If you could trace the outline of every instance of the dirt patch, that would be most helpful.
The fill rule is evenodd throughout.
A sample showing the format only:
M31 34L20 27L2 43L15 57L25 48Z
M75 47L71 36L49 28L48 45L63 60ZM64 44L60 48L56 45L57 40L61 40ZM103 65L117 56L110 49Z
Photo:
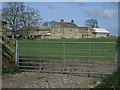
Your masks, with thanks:
M21 72L23 73L15 74L11 74L4 76L3 75L3 80L2 82L3 88L90 88L94 87L93 83L92 82L97 80L97 78L87 77L81 77L76 75L66 74L61 74L47 73L27 72Z

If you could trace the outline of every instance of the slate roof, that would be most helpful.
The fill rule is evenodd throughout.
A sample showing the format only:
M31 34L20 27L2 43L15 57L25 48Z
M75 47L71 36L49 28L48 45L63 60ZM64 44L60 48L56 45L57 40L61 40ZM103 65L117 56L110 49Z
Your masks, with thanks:
M29 30L33 30L42 31L50 31L50 28L45 26L33 26L29 27ZM22 29L18 29L20 30L24 30L24 28L20 28Z
M79 27L75 24L70 22L57 22L52 25L54 26L55 25L59 25L64 28L77 28Z
M45 26L34 26L29 28L31 29L29 30L33 30L44 31L50 31L50 28Z
M20 29L16 31L16 34L22 34L20 35L25 34L28 32L26 31L33 31L34 33L35 29L37 31L50 31L50 28L49 27L41 26L32 26L29 28L30 30L24 30L24 28L20 28Z
M85 27L79 27L80 30L95 30L93 28Z

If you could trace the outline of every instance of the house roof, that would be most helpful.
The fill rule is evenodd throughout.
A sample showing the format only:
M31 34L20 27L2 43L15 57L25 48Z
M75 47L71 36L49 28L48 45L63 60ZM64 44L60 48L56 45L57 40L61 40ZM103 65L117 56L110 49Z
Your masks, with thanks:
M45 26L34 26L30 27L30 30L34 30L43 31L50 31L50 28Z
M33 26L29 27L29 30L33 30L42 31L50 31L50 28L45 26ZM19 30L26 30L24 28L20 28ZM17 29L17 31L18 31L18 30Z
M77 28L79 27L75 24L70 22L57 22L52 25L54 26L55 25L59 25L63 27L64 28Z
M94 30L94 29L87 27L79 27L80 30Z
M94 29L96 33L109 33L109 31L104 28L92 28Z
M29 30L28 30L23 29L25 28L21 28L15 32L17 33L15 34L26 34L27 32L28 31L33 31L34 33L35 29L37 31L50 31L50 28L49 27L41 26L33 26L29 27Z

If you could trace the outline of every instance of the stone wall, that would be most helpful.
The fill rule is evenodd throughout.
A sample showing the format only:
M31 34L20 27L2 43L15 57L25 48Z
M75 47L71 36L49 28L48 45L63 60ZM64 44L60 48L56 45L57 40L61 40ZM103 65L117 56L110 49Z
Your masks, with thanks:
M52 28L51 31L51 37L54 38L58 39L59 38L81 38L82 36L82 35L79 30L79 28Z

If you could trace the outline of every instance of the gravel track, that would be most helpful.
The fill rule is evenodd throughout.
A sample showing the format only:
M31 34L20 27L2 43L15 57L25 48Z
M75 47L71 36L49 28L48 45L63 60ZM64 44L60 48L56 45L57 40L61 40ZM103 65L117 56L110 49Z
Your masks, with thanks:
M59 74L49 73L45 73L29 72L21 72L23 73L14 74L10 74L3 76L2 84L3 88L91 88L95 86L92 82L97 80L97 78L87 77L81 77L76 75L66 74Z

